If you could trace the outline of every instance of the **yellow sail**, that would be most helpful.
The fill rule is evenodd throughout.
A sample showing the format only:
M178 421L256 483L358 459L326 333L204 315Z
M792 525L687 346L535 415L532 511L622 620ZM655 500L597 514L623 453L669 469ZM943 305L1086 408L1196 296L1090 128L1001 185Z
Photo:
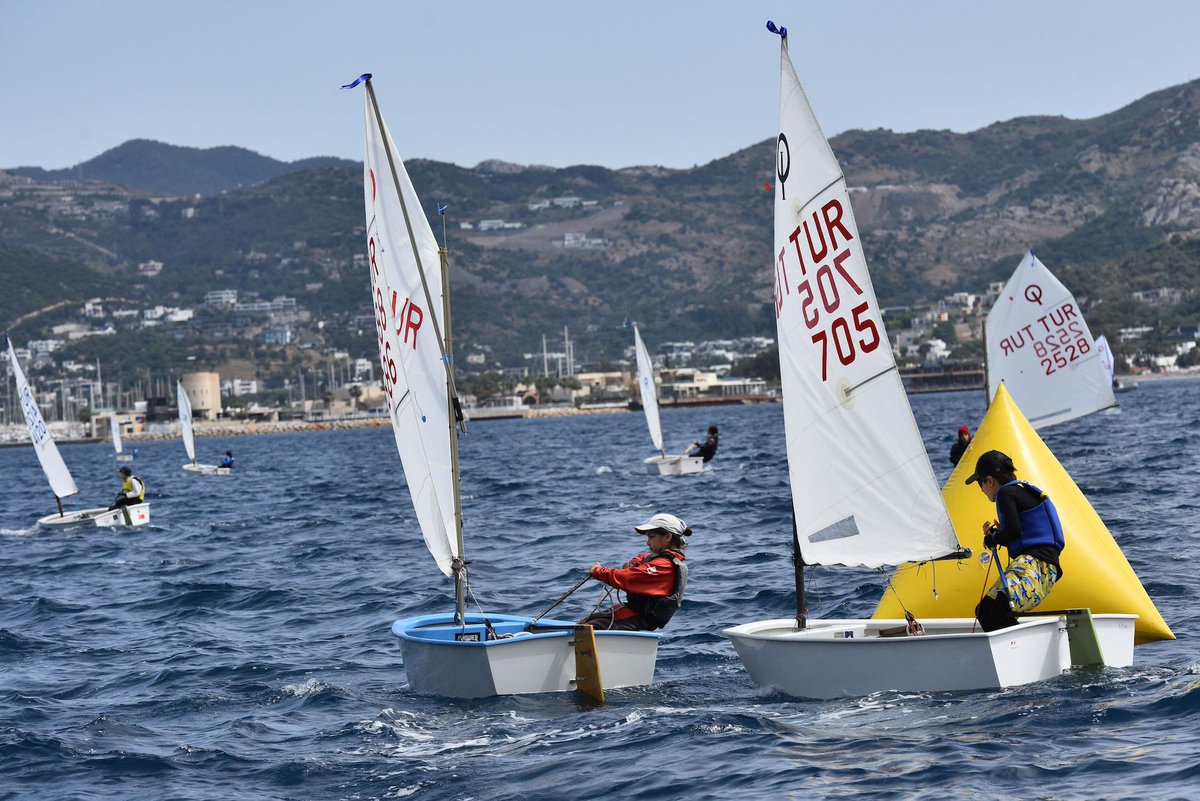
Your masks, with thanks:
M975 485L965 485L979 455L988 450L999 450L1010 456L1017 468L1017 476L1043 489L1054 501L1063 525L1067 545L1060 557L1064 575L1041 606L1045 609L1090 608L1093 613L1137 613L1135 643L1175 638L1146 592L1115 540L1080 490L1017 407L1002 383L969 448L941 491L960 542L977 555L965 560L901 565L873 615L877 618L902 618L904 606L918 618L970 617L985 588L997 578L994 566L989 570L976 557L982 550L982 523L995 519L995 507Z

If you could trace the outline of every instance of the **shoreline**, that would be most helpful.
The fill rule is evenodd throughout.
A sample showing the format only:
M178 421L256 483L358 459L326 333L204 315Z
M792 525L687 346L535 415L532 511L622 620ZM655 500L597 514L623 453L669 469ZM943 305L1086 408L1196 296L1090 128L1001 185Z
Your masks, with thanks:
M196 423L196 434L209 437L245 436L390 427L390 417L367 417L317 421L225 421ZM594 415L627 413L634 411L623 405L585 408L569 407L535 407L515 413L504 410L498 414L467 414L468 423L520 419L532 420ZM1187 372L1131 374L1119 376L1122 380L1150 383L1200 379L1200 370ZM124 435L125 442L150 442L176 439L180 436L177 429ZM62 446L95 444L108 441L100 438L89 438L56 440L56 444ZM29 447L29 439L0 442L0 448ZM663 404L662 409L687 408L701 404ZM936 392L967 391L972 388L948 388L927 391ZM729 405L743 405L744 401L738 400ZM763 400L758 402L771 402L776 399Z

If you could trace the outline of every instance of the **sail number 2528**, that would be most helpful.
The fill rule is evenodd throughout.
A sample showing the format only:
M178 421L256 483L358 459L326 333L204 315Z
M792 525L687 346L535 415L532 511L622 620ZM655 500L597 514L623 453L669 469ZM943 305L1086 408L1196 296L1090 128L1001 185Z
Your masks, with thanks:
M779 251L776 268L775 297L777 319L793 294L799 300L801 317L811 333L811 342L821 347L821 379L827 381L831 350L843 367L852 364L858 353L868 353L877 349L883 338L870 312L869 301L857 302L865 293L844 265L852 253L848 244L854 238L842 220L843 210L840 202L834 198L804 218L789 237L794 253L785 246ZM798 261L800 281L793 286L788 271L788 256ZM819 265L810 274L808 264Z

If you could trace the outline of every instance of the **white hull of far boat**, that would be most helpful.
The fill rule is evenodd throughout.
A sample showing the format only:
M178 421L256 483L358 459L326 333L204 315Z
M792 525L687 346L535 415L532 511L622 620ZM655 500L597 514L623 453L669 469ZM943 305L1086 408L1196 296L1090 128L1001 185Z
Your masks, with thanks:
M573 640L574 623L560 620L540 620L535 634L524 631L532 619L524 616L466 614L466 626L455 625L452 613L397 620L392 627L393 634L399 638L410 689L418 693L461 698L476 698L503 695L574 691L577 676ZM649 632L596 631L595 638L601 681L604 689L652 684L660 634ZM489 640L484 623L486 618L499 638ZM477 641L456 640L456 636L478 637Z
M134 458L132 454L122 453L117 453L115 456L115 460L118 462L131 462Z
M68 512L61 515L53 514L39 519L39 525L52 528L75 525L113 526L140 525L148 523L150 519L149 502L123 508L129 510L129 522L127 523L122 509L93 508Z
M704 464L702 457L691 457L683 455L662 455L646 458L644 462L648 473L652 475L683 475L702 472Z
M227 467L221 467L216 465L193 463L188 463L183 465L183 469L186 471L203 475L230 475L231 469Z
M970 618L923 620L924 636L880 636L880 630L904 628L905 620L855 619L810 621L807 629L797 631L791 618L744 624L724 630L756 685L797 697L822 699L861 696L881 691L946 691L992 689L1017 686L1057 677L1072 666L1066 618L1061 616L1023 617L1019 625L988 633L977 630L977 622ZM1135 615L1097 614L1092 617L1105 666L1117 667L1132 666Z

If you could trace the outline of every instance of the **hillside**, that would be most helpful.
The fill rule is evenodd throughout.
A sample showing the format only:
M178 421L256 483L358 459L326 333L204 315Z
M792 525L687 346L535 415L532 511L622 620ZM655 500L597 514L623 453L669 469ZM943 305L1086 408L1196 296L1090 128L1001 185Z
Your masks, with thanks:
M243 148L230 146L203 149L177 146L149 140L132 140L73 167L59 170L46 170L39 167L17 167L4 170L11 174L29 177L39 182L74 180L98 180L122 185L130 189L152 194L176 196L213 195L261 183L285 174L321 167L353 167L356 163L343 159L328 157L310 158L288 163L267 157Z
M885 306L934 301L950 291L983 289L988 282L1005 279L1028 247L1090 304L1104 326L1197 321L1200 310L1200 81L1152 94L1120 110L1088 121L1043 116L1010 120L971 133L851 131L832 140L845 169L879 300ZM486 162L473 169L415 158L407 166L431 218L437 202L448 203L456 334L460 342L509 354L540 348L540 338L569 326L593 357L613 356L629 343L624 321L638 319L649 342L773 333L768 272L770 260L773 143L768 140L694 169L573 167L556 169ZM334 166L292 171L220 196L160 201L97 182L87 190L96 197L127 197L128 212L74 217L53 214L17 187L9 201L0 197L0 255L5 273L20 268L31 283L26 295L0 296L0 312L9 320L52 298L110 296L114 287L139 301L198 304L207 290L231 288L268 298L286 294L331 323L322 337L370 357L369 331L353 319L368 312L363 252L361 167ZM191 175L240 175L247 185L258 161L217 151L189 151ZM1165 309L1130 300L1130 291L1160 287L1188 290L1182 303ZM92 161L111 165L110 180L131 186L142 168L113 157L120 147ZM152 259L166 264L156 278L135 277L136 265ZM509 226L484 231L483 221L502 221Z

